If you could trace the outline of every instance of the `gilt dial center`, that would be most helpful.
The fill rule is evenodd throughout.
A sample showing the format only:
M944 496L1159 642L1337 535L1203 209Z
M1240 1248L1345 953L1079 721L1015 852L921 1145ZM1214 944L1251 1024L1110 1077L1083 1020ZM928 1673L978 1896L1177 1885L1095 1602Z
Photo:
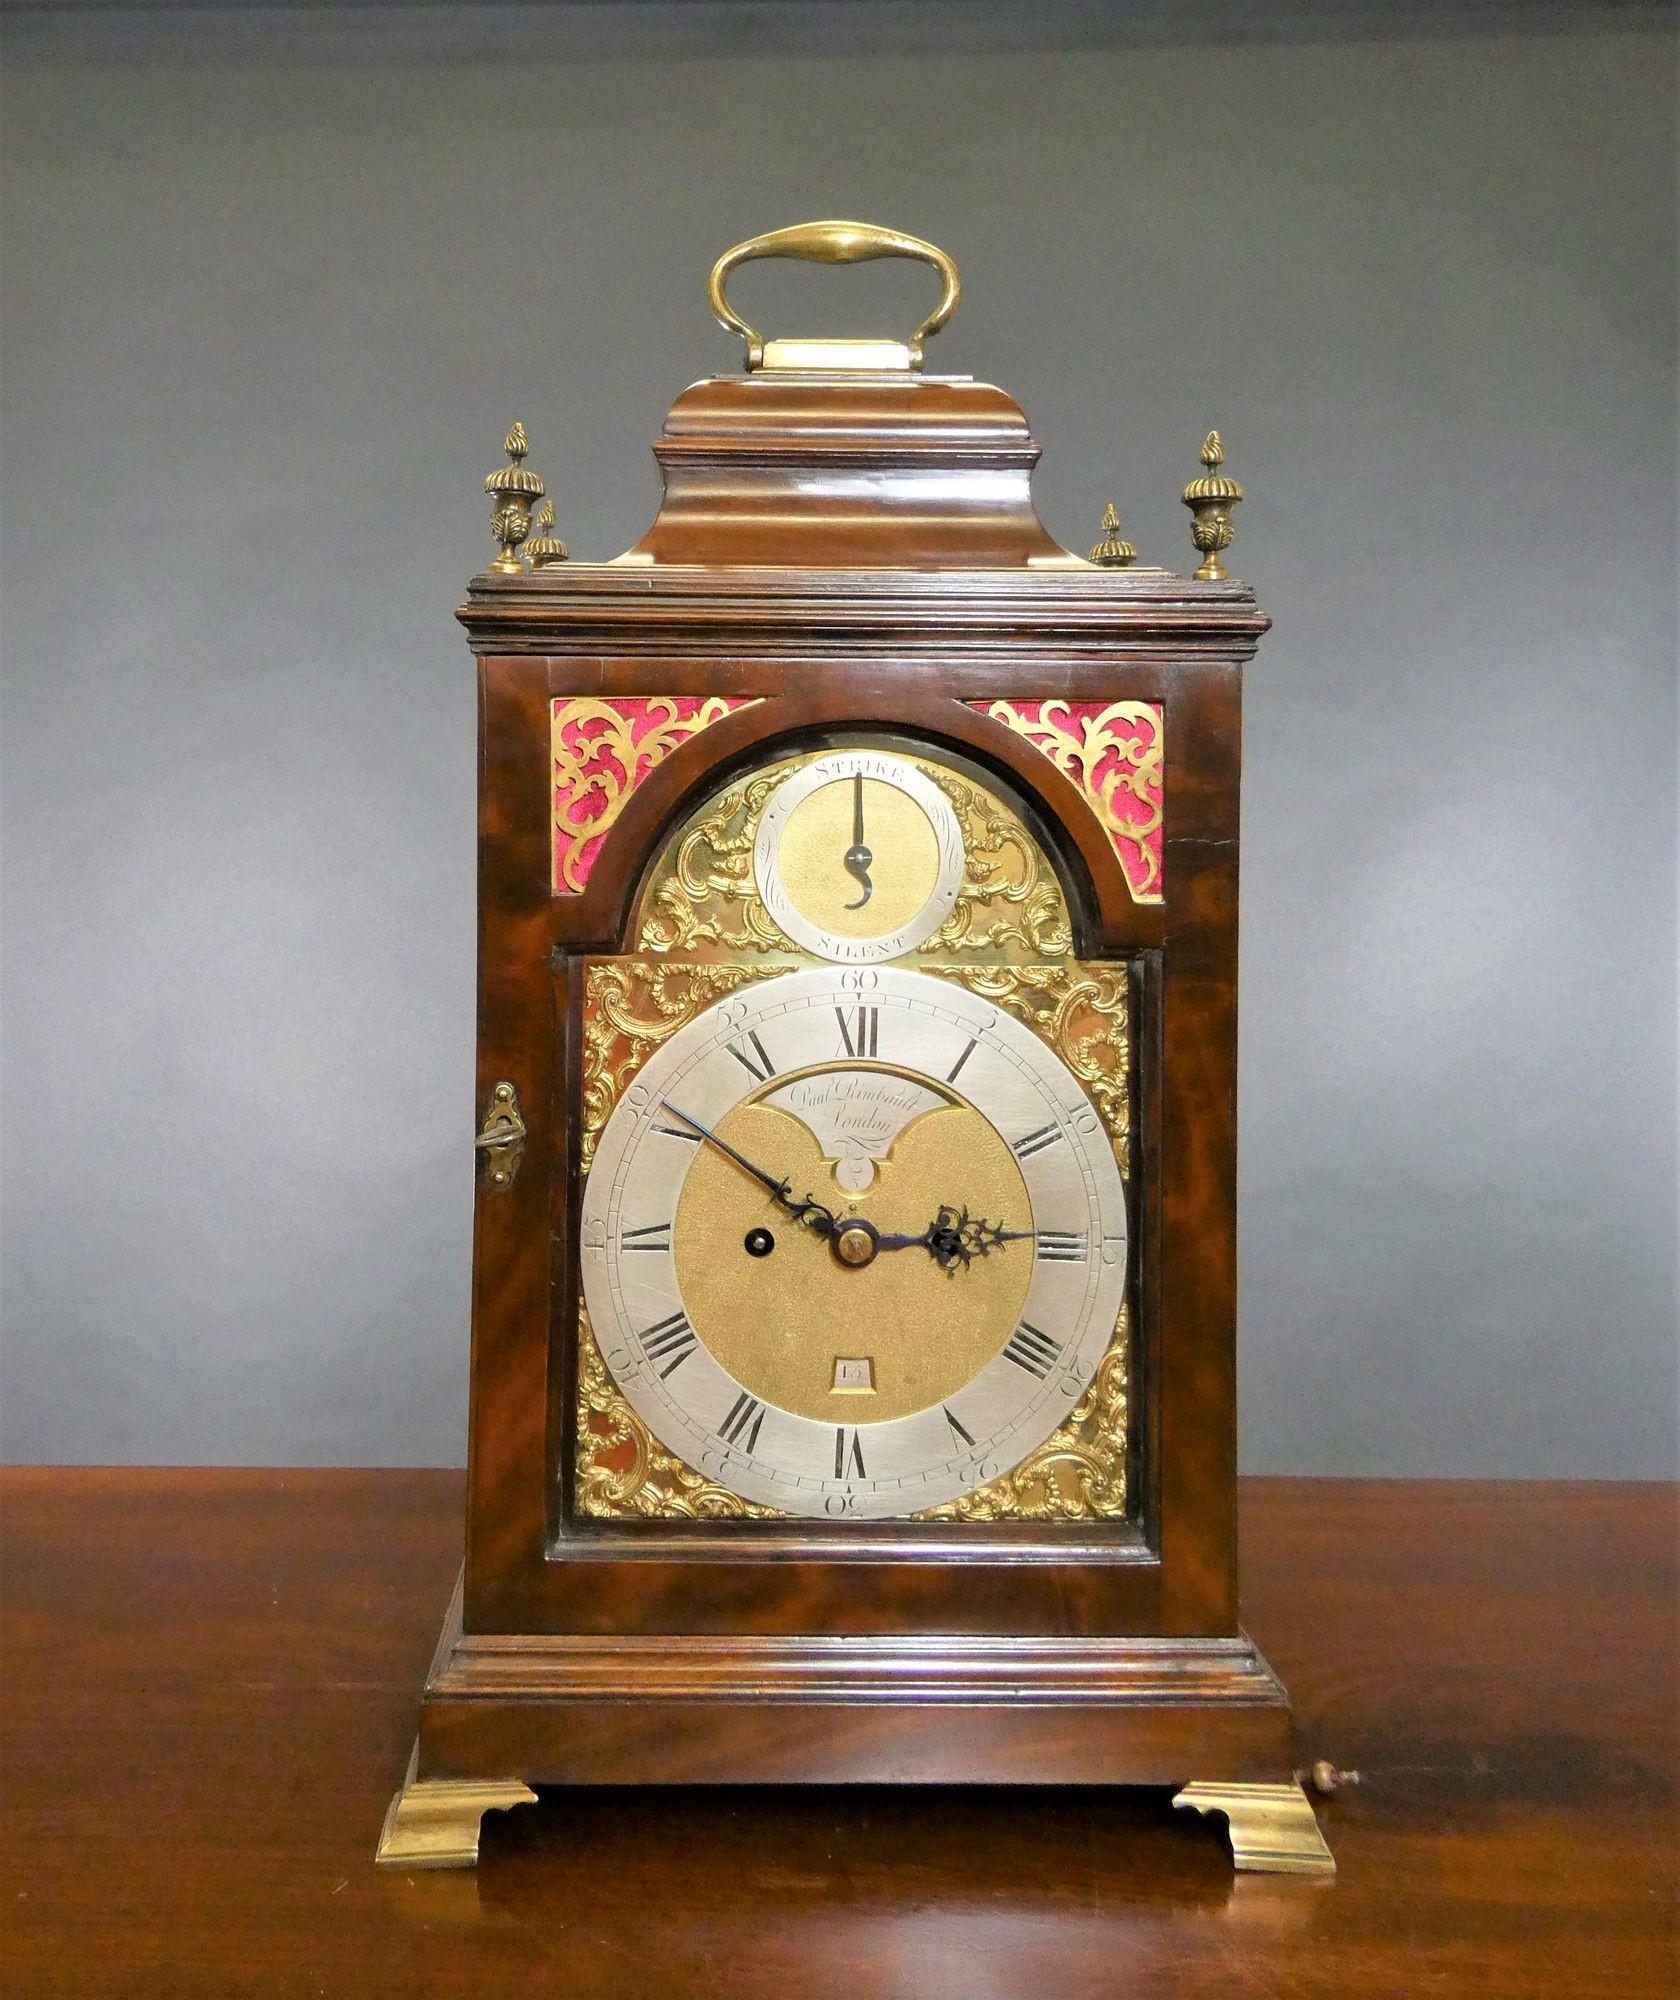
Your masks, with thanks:
M856 1404L834 1385L834 1355L870 1353L874 1364L871 1419L885 1420L940 1406L995 1359L1019 1322L1036 1266L1030 1242L1010 1243L953 1276L918 1242L944 1205L1030 1233L1034 1218L1019 1162L992 1123L954 1091L935 1089L931 1078L839 1064L806 1071L751 1090L710 1127L737 1157L708 1142L685 1152L671 1235L671 1263L685 1314L701 1344L743 1389L762 1403L819 1422L856 1421ZM850 1210L835 1170L849 1156L841 1138L868 1137L874 1174L862 1214ZM742 1158L785 1185L793 1203L818 1202L832 1227L796 1220ZM719 1254L755 1228L774 1234L775 1254L759 1258ZM888 1138L863 1122L871 1105L887 1120ZM766 1023L762 1035L768 1049L792 1037ZM839 1043L839 1024L830 1005L823 1031ZM918 1239L917 1247L883 1248L887 1236Z

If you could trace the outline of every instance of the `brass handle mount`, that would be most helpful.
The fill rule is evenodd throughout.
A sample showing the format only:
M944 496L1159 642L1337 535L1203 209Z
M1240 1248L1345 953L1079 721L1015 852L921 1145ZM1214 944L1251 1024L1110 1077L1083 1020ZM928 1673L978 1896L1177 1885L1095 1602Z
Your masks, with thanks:
M924 342L946 325L961 297L961 280L954 260L937 246L901 232L865 223L832 219L795 225L750 238L725 252L711 268L707 297L712 313L725 328L742 336L747 345L747 371L785 369L862 372L919 370L922 366ZM725 289L728 277L740 264L764 258L789 258L828 264L847 264L896 257L928 263L941 278L942 297L906 342L884 339L764 339L729 305Z

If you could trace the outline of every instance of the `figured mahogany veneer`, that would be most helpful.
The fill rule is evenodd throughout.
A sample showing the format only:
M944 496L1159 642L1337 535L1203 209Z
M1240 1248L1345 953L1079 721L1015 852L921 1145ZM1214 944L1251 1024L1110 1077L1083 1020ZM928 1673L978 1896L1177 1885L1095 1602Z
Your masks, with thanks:
M665 487L658 519L630 556L665 564L737 562L765 566L1021 568L1032 562L1065 562L1066 552L1047 534L1031 502L1030 475L1039 455L1018 405L996 388L962 379L761 374L701 381L677 398L655 449Z
M700 383L679 398L658 447L666 498L647 537L619 562L476 579L461 615L480 665L479 1106L502 1078L516 1083L529 1137L512 1187L480 1185L476 1210L468 1534L459 1626L447 1629L423 1704L419 1774L562 1780L960 1778L1158 1782L1287 1774L1289 1717L1282 1689L1236 1627L1234 1241L1237 860L1241 670L1266 625L1245 585L1092 569L1055 545L1033 511L1029 481L1037 450L1009 397L966 380L765 378ZM1134 1520L1120 1525L597 1523L571 1520L564 1501L573 1402L581 958L620 949L641 875L677 817L750 764L864 729L959 753L1024 803L1064 876L1080 955L1135 963ZM551 894L549 712L554 697L720 693L758 698L680 745L636 788L577 896ZM1134 903L1109 840L1079 790L1024 738L963 704L1002 697L1156 701L1165 707L1165 903Z
M1187 1769L1218 1768L1227 1779L1265 1779L1286 1768L1285 1695L1247 1639L1141 1639L959 1636L922 1632L893 1636L614 1635L463 1635L456 1596L425 1692L425 1775L436 1778L517 1771L529 1782L581 1784L779 1782L1012 1783L1179 1783Z

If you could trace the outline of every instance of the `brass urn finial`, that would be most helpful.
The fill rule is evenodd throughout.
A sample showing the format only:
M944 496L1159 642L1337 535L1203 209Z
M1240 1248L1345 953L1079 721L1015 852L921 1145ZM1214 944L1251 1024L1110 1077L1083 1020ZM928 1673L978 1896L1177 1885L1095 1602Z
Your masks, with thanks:
M1242 485L1219 470L1225 460L1223 446L1217 430L1208 431L1200 456L1207 473L1185 486L1181 499L1192 512L1192 540L1204 559L1195 573L1196 580L1213 581L1225 580L1228 575L1220 556L1234 541L1233 507L1245 498Z
M551 499L544 499L535 516L535 525L538 532L525 544L525 552L534 571L568 561L567 545L547 532L554 526L555 512Z
M1105 507L1101 522L1101 539L1089 552L1088 561L1097 566L1124 568L1136 562L1137 550L1130 542L1120 538L1121 521L1111 501Z
M546 493L541 479L521 464L530 447L521 422L515 421L503 444L510 463L485 477L485 489L492 497L491 531L500 545L500 553L488 566L488 574L522 575L526 572L517 550L529 534L532 505Z

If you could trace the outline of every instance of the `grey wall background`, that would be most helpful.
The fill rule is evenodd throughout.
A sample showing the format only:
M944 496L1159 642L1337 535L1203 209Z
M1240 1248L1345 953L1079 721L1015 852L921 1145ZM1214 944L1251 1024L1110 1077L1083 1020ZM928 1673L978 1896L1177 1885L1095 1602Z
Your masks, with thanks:
M473 674L450 611L488 549L480 484L510 418L523 417L575 554L605 558L637 537L656 499L648 444L677 389L738 359L702 307L710 257L755 229L827 213L885 219L949 246L969 288L937 363L1006 385L1045 446L1039 504L1054 532L1084 548L1110 495L1149 560L1188 556L1179 492L1214 421L1247 488L1236 559L1277 621L1251 680L1246 793L1242 1276L1244 1462L1255 1471L1649 1476L1675 1469L1675 114L1672 22L1655 9L876 6L11 14L4 26L4 1452L19 1459L447 1463L464 1453L472 1054ZM924 280L881 267L847 274L757 270L739 288L774 320L868 328L908 316Z

